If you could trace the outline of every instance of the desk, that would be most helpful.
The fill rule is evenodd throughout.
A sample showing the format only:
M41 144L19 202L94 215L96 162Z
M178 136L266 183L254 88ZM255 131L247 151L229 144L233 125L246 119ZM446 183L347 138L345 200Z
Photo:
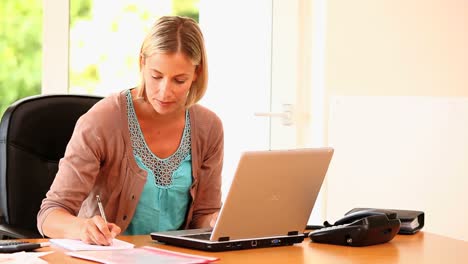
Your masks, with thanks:
M425 232L420 232L415 235L398 235L388 243L365 247L350 247L311 243L308 238L301 244L281 247L220 252L214 253L187 249L170 246L153 242L149 235L139 236L121 236L120 239L133 243L136 247L147 245L155 246L160 248L194 254L214 256L221 258L218 263L307 263L315 264L340 263L456 263L468 263L468 242L453 239ZM63 250L51 247L44 247L38 251L56 251L42 258L50 263L94 263L70 257L64 254ZM46 241L46 239L29 239L31 242Z

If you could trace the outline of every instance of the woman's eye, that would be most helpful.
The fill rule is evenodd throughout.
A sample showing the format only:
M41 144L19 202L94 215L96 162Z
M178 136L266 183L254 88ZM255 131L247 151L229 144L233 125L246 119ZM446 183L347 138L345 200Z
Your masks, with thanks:
M152 76L153 79L161 79L163 77L159 76Z
M175 82L178 84L183 84L187 81L185 80L181 80L175 79Z

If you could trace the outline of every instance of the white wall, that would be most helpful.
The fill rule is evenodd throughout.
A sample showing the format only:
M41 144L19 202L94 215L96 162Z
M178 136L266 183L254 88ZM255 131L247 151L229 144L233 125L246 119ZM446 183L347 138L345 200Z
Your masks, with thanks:
M468 129L468 40L468 2L456 0L390 0L384 1L364 0L348 1L328 0L327 4L325 66L325 82L328 110L328 143L336 149L328 176L327 203L327 218L332 221L354 207L372 207L423 210L426 214L426 225L424 230L468 241L468 225L464 220L468 215L465 204L468 182L468 145L467 141Z
M460 219L468 219L468 210L463 210L468 183L467 171L468 157L468 98L407 96L339 96L331 98L329 130L329 144L335 147L333 162L328 175L328 185L329 217L335 219L353 207L365 207L411 209L424 211L426 222L424 230L446 235L455 238L468 240L467 223Z

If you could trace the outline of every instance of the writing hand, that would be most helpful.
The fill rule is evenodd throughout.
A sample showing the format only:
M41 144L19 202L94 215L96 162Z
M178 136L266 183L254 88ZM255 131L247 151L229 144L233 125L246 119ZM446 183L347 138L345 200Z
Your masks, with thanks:
M104 245L111 245L112 241L121 231L120 227L112 223L108 223L100 216L96 216L86 219L83 223L80 232L80 239L84 242L89 244Z

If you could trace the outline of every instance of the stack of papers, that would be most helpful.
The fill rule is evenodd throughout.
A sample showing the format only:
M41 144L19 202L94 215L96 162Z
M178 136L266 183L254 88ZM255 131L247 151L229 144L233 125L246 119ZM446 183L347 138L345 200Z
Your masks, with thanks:
M90 251L66 252L66 254L70 256L107 264L114 264L143 263L154 263L177 264L211 263L220 259L216 257L211 257L189 254L166 250L148 246L145 247L114 251Z
M54 245L73 251L97 250L116 250L129 249L134 248L134 244L130 243L117 239L113 239L112 245L108 246L95 245L87 244L80 240L70 239L50 239L49 241Z
M132 263L169 263L173 264L200 263L207 263L219 260L219 258L182 253L174 251L165 250L153 247L145 246L146 247L135 248L133 244L118 239L114 239L112 245L108 246L93 245L87 244L80 240L68 239L50 239L51 244L70 250L64 254L74 257L107 264Z
M408 230L413 230L419 227L419 221L417 217L410 221L405 221L401 219L401 228L410 229Z

